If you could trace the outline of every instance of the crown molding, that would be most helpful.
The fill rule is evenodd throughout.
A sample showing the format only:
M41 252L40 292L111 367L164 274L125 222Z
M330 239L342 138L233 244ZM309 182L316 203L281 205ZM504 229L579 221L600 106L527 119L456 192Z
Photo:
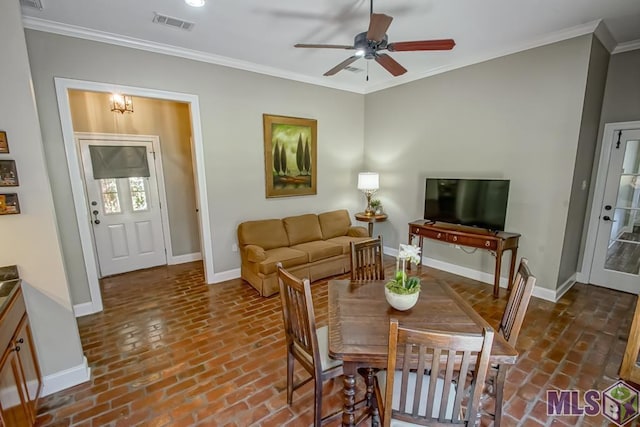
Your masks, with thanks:
M612 53L615 54L621 53L634 50L640 49L640 39L636 40L618 44Z
M422 73L401 76L396 78L390 82L383 82L379 84L372 84L365 89L365 94L371 93L439 74L501 57L569 39L588 34L594 33L601 21L601 19L584 24L548 34L542 37L537 38L514 44L506 48L476 56Z
M334 80L312 77L275 68L208 53L95 30L32 17L23 16L23 24L25 28L94 41L199 61L271 76L360 94L368 94L464 67L519 52L595 32L602 20L594 21L545 35L545 36L519 43L515 43L509 47L473 57L420 73L408 73L385 82L369 84L363 88L358 86L338 82ZM616 46L613 53L640 48L640 40ZM622 46L626 50L620 50Z
M606 48L610 54L614 51L617 46L617 42L604 22L601 19L595 30L594 34L602 44Z
M351 92L363 94L362 89L348 84L316 78L275 68L204 52L125 36L47 20L31 17L23 16L23 26L28 29L46 32L88 40L100 42L188 59L242 70L295 81Z

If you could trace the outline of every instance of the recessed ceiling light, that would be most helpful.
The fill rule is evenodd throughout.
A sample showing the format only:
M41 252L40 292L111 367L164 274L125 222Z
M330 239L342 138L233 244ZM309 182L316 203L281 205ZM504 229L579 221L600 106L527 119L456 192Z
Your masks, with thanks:
M205 0L185 0L185 3L190 6L195 7L200 7L204 6L205 2Z

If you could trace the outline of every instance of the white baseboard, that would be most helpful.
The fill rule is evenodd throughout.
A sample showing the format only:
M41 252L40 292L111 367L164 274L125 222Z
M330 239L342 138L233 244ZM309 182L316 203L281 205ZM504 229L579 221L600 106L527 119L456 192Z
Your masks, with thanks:
M91 379L91 369L88 365L86 357L83 357L83 363L77 366L43 377L43 384L42 395L43 397L88 381Z
M489 284L493 286L494 277L493 274L487 273L458 265L426 257L422 257L422 264L427 266ZM539 298L550 301L555 303L561 296L569 290L575 281L573 277L555 290L556 291L536 286L535 286L532 294ZM397 256L398 250L393 248L385 247L384 252L386 255ZM500 277L500 287L507 288L508 282L508 278Z
M74 304L73 309L75 317L80 317L96 313L102 311L101 309L97 309L92 302L85 302L87 303Z
M576 281L580 283L583 283L588 284L589 282L589 274L585 272L577 272L575 278Z
M557 302L565 293L571 289L576 282L577 273L574 273L573 275L562 284L558 287L555 293L555 301L553 302Z
M173 256L169 259L167 261L168 265L173 265L185 263L202 260L202 256L200 252L196 252L198 253L193 253L181 255Z
M210 283L219 283L228 280L239 278L241 277L241 272L240 268L235 268L237 269L228 270L223 272L215 273L214 273L213 277L213 281Z

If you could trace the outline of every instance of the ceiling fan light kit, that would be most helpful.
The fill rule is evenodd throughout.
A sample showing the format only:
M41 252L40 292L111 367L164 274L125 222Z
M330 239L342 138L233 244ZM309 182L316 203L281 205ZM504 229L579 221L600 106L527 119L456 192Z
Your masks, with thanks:
M185 3L190 6L195 7L200 7L204 6L205 2L205 0L185 0Z
M363 57L368 60L373 59L395 77L403 74L408 71L388 54L378 52L385 50L392 52L411 51L451 50L455 45L455 41L451 39L425 40L389 43L386 33L393 19L391 16L371 12L368 31L357 34L352 45L310 44L296 44L295 48L326 48L333 49L356 50L355 54L324 73L324 76L331 76L344 69L357 60ZM371 11L374 9L371 3Z

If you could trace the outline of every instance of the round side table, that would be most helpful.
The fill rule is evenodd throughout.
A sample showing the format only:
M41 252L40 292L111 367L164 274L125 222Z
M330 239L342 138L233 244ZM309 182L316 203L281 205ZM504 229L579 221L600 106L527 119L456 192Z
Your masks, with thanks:
M368 215L363 212L354 214L357 221L366 222L368 223L368 233L371 238L373 231L373 227L375 222L383 222L387 220L387 214L378 214Z

